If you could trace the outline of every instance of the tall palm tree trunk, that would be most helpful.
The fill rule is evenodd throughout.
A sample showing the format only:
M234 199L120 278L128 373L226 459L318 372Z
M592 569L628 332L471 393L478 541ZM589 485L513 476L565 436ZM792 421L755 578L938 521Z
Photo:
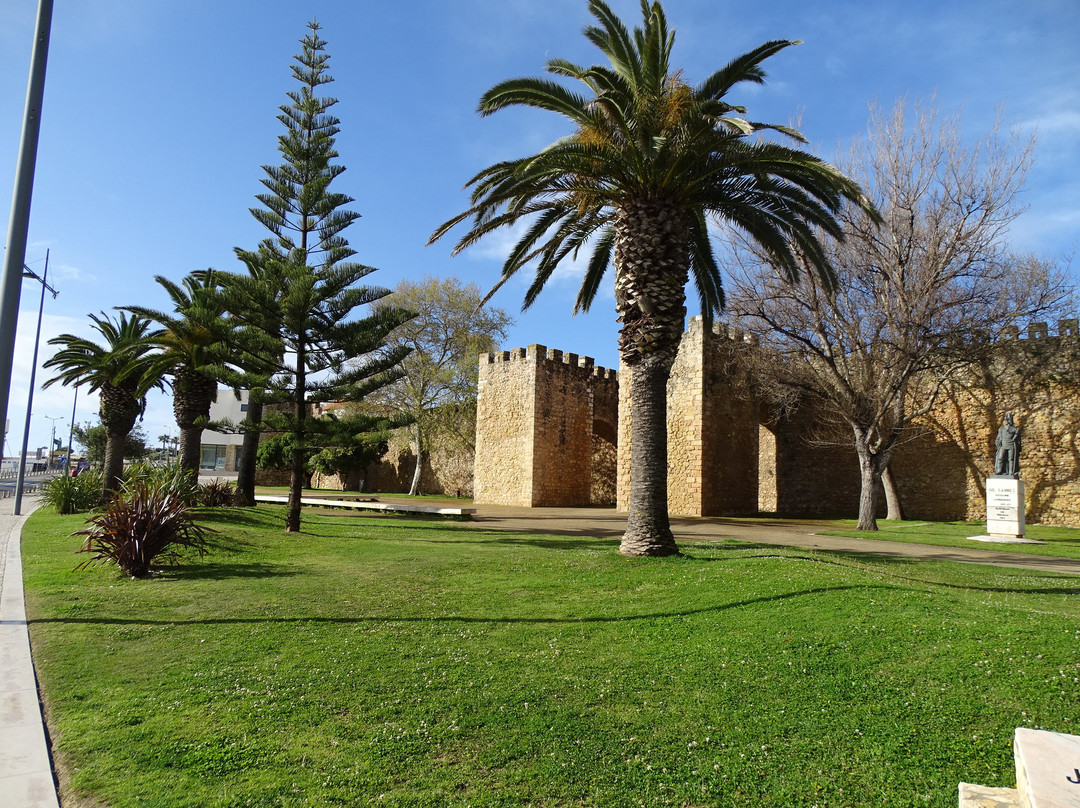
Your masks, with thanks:
M670 527L667 504L667 384L684 328L685 314L685 288L688 278L688 228L681 208L663 200L645 200L626 204L617 211L615 227L616 306L622 326L619 338L620 356L631 377L631 484L627 527L619 551L630 556L665 556L679 553Z
M201 447L202 423L209 419L210 407L216 395L216 382L194 370L181 366L174 371L173 396L174 414L180 437L178 465L182 468L198 474L201 461Z
M110 494L120 488L122 481L124 458L124 446L130 430L124 431L107 431L104 458L103 487L99 502L103 504L110 498Z
M101 388L99 414L102 424L105 428L106 436L102 490L100 498L101 504L107 502L113 492L119 489L122 483L125 443L142 409L141 402L131 387L107 385Z
M667 496L667 386L671 363L647 361L630 368L632 412L631 443L631 476L627 526L620 547L621 554L633 556L663 556L679 553L670 527Z

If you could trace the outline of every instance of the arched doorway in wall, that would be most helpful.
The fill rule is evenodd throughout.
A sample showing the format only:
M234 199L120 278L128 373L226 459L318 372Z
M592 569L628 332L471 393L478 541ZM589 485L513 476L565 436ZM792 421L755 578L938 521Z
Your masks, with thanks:
M592 428L592 444L590 502L594 505L614 505L617 498L617 432L615 426L605 421L594 420Z

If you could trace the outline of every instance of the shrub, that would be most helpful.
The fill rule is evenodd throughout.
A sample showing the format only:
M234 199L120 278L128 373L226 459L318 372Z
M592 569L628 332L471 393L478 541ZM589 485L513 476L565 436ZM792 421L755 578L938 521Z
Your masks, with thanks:
M140 485L145 485L161 492L173 494L187 506L197 505L201 501L197 474L189 470L181 468L178 464L162 464L136 463L125 469L124 478L120 493L129 496Z
M87 520L89 527L74 534L87 536L86 541L80 552L92 554L92 558L80 564L80 568L94 562L115 562L126 575L144 579L151 574L151 563L175 560L183 549L195 550L201 555L207 550L206 531L192 521L188 505L174 492L163 490L142 482L128 483L104 509Z
M225 507L233 505L234 486L231 482L215 479L199 485L198 489L199 493L198 500L201 505L209 507Z
M43 503L54 508L58 514L64 515L89 511L97 505L101 497L103 482L101 472L87 470L74 477L64 474L49 481L42 487L40 496Z

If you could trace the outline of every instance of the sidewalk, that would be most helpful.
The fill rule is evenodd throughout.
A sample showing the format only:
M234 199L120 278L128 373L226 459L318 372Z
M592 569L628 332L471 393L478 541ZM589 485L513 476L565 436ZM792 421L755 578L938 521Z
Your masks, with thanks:
M23 497L23 516L13 516L14 499L0 499L0 808L55 808L59 806L32 664L24 604L20 542L21 529L27 515L38 506L35 497Z

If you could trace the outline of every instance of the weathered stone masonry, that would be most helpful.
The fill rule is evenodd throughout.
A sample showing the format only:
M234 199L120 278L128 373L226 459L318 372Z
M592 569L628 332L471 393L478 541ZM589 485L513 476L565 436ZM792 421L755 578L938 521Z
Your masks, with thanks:
M918 423L894 457L893 471L909 519L984 519L985 515L985 477L992 472L993 438L1005 412L1014 412L1025 436L1021 476L1026 484L1028 522L1080 525L1080 341L1076 320L1063 320L1055 337L1043 323L1032 325L1025 339L1013 333L980 364L954 376L939 395L933 412ZM720 323L708 332L695 317L683 337L668 389L669 505L673 513L708 516L758 513L853 515L858 512L858 464L851 446L808 441L822 421L809 402L780 418L755 397L736 357L751 346ZM620 509L628 502L631 415L626 390L620 395L616 375L574 355L533 346L510 353L481 356L477 430L476 496L478 502L526 505L581 505L612 501L615 487ZM617 422L617 474L612 466Z
M474 498L477 503L540 506L606 504L612 501L618 397L617 373L593 365L593 359L533 345L516 351L481 355L477 409L477 432Z

